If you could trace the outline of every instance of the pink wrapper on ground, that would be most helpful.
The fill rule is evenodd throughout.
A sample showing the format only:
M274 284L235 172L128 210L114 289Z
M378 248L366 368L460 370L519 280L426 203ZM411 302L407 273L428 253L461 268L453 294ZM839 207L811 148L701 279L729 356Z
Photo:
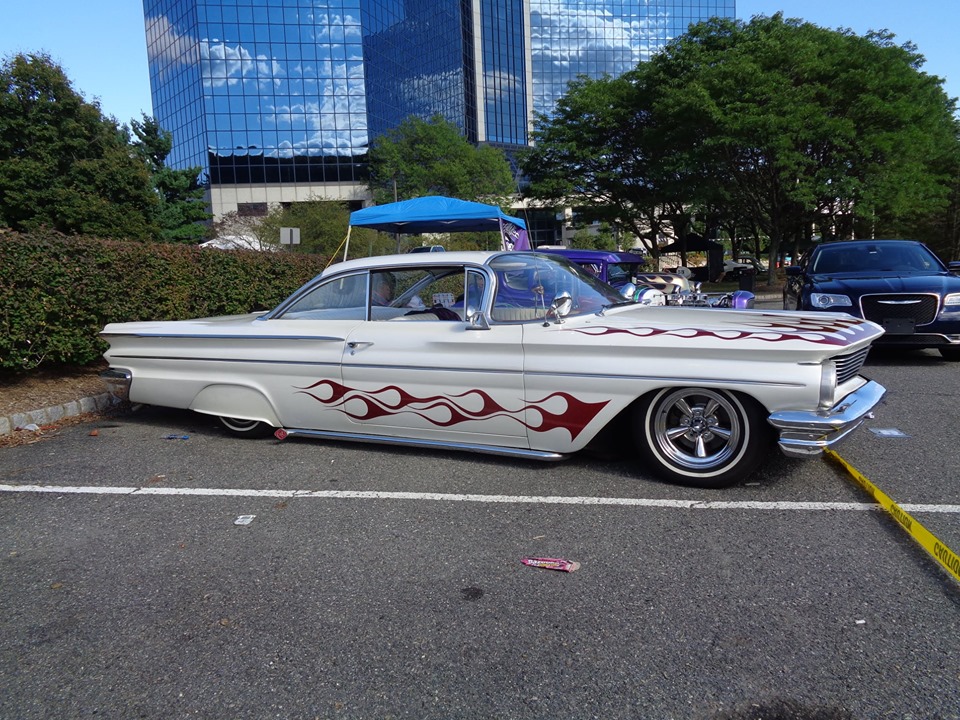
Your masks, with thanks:
M521 559L522 563L528 566L565 572L572 572L576 570L580 567L580 563L558 558L536 558L526 557Z

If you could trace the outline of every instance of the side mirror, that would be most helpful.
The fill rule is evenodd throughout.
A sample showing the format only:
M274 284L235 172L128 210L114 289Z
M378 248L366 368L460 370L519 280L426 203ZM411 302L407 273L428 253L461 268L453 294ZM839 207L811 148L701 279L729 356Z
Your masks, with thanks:
M478 311L469 316L469 329L478 330L489 330L490 326L483 312Z
M556 296L550 306L550 312L559 319L569 314L573 307L573 300L569 292L563 291Z
M785 268L785 273L787 277L800 277L803 273L803 269L799 266L794 265L790 265Z
M626 299L630 300L634 300L637 290L637 285L632 282L629 282L620 288L620 294Z

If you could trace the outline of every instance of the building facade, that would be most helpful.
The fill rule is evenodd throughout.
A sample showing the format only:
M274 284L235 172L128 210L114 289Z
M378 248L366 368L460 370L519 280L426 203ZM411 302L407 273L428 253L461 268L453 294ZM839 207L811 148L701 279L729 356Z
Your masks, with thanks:
M528 144L534 113L549 113L569 81L580 74L617 76L647 58L693 23L715 16L735 18L735 0L143 0L154 117L175 139L169 162L176 167L200 166L209 177L212 209L217 217L232 210L259 215L269 204L321 198L360 202L366 198L364 158L370 141L412 115L428 118L438 113L457 126L468 140L512 149Z

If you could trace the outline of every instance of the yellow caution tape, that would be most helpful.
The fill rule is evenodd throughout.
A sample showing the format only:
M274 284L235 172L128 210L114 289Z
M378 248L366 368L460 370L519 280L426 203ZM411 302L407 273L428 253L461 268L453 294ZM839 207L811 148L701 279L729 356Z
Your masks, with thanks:
M835 452L828 449L824 451L827 457L843 466L856 482L873 497L897 522L915 540L945 569L953 576L955 580L960 581L960 557L884 493L868 479Z

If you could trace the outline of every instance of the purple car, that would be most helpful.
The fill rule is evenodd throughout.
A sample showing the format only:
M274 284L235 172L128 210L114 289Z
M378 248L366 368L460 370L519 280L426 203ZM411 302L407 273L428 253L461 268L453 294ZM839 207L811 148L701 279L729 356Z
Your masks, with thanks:
M576 249L538 248L536 252L559 255L584 268L593 275L610 285L618 289L631 282L634 277L642 273L646 260L643 255L627 252Z

